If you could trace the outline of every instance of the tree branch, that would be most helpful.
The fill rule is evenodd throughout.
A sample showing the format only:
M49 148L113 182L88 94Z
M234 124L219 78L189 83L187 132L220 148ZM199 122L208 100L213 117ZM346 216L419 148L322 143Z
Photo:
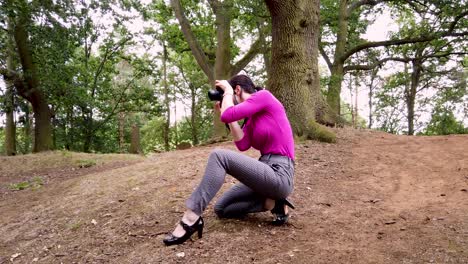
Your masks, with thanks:
M321 41L318 46L319 46L319 49L320 53L324 59L330 71L331 72L333 64L332 63L330 59L326 53L323 47Z
M230 76L236 75L238 73L250 63L253 59L262 49L264 43L264 39L260 37L251 45L251 46L248 52L234 65L233 65L231 69Z
M181 0L171 0L171 5L174 11L176 17L179 22L181 29L188 44L198 64L203 71L210 80L214 79L214 73L212 65L210 65L209 60L202 49L191 29L190 23L184 14L180 1Z
M366 65L352 65L346 66L344 67L344 71L345 73L350 71L361 70L371 70L377 67L379 67L383 64L388 61L411 62L410 61L412 60L408 58L390 57L388 58L382 59L372 64Z
M408 38L392 40L373 42L368 42L360 44L349 50L342 56L340 58L341 61L346 61L349 57L358 52L362 50L371 48L376 47L383 47L394 46L412 43L428 42L438 38L453 36L465 36L468 32L456 33L452 32L455 30L456 25L463 17L468 15L468 10L462 13L455 17L454 21L451 22L448 30L444 32L432 34L432 35L421 36L414 38Z
M347 16L349 16L353 11L362 6L366 5L370 6L374 6L378 4L383 2L387 2L391 0L362 0L353 3L348 7L347 12Z
M22 76L18 73L14 71L10 70L6 68L0 68L0 75L3 75L4 80L9 80L13 82L13 84L17 91L19 95L26 99L27 100L31 100L31 95L27 89L27 85L24 81Z

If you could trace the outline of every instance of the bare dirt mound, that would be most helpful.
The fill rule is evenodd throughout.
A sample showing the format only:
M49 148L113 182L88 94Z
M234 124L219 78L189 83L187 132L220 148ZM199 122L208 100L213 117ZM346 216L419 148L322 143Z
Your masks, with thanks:
M210 206L204 215L206 223L203 239L190 241L181 246L165 247L161 240L166 232L171 231L184 210L184 202L202 176L208 155L215 146L207 146L153 155L142 162L117 166L109 165L82 173L71 173L67 170L47 168L56 180L46 182L41 188L4 193L0 202L0 263L89 263L300 263L468 263L468 136L422 137L396 136L377 132L345 130L338 130L339 139L337 144L306 142L297 144L297 159L295 189L291 199L297 205L287 226L277 227L269 225L272 216L268 213L255 214L242 220L217 220ZM15 170L0 169L0 189L12 181ZM233 178L227 177L223 190L236 182ZM216 147L235 149L231 143L220 143ZM259 157L255 151L248 151L248 156ZM4 161L11 162L23 157L15 157Z

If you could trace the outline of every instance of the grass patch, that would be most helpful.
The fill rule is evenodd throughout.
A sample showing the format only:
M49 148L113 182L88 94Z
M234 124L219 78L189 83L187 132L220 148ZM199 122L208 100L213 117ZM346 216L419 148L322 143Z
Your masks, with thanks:
M75 231L79 229L82 225L82 222L78 222L71 224L69 227L69 228L71 231Z
M9 189L12 190L16 191L28 189L30 188L34 190L41 188L43 185L43 181L41 177L36 176L29 181L25 181L9 185Z
M17 175L26 174L43 170L48 170L58 168L68 168L80 166L81 167L91 167L97 165L120 162L142 161L146 159L140 155L118 154L98 154L82 153L63 150L51 151L32 154L11 156L0 156L0 175L5 174L13 174Z
M96 165L97 164L95 160L83 159L82 160L78 160L77 163L80 168L88 168Z

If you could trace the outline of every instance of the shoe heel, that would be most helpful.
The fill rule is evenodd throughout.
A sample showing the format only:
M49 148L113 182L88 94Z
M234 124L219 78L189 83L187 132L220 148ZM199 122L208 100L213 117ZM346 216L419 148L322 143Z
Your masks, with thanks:
M202 218L201 221L201 222L198 227L198 238L202 238L203 232L203 227L205 227L205 221L204 223Z
M198 238L201 239L202 237L203 229L199 229L198 232Z
M284 201L285 205L289 206L290 208L295 209L295 206L290 202L286 199Z

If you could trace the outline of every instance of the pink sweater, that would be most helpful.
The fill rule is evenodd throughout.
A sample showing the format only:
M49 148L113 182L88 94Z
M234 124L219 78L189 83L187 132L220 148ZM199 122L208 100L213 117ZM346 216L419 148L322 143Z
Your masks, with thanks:
M243 129L244 137L240 140L235 142L237 147L241 152L247 150L252 147L260 151L261 155L268 154L277 154L289 157L294 160L294 140L292 130L283 106L268 90L262 90L255 93L248 99L242 103L230 107L224 111L221 117L221 121L225 123L229 123L246 118L248 119Z

